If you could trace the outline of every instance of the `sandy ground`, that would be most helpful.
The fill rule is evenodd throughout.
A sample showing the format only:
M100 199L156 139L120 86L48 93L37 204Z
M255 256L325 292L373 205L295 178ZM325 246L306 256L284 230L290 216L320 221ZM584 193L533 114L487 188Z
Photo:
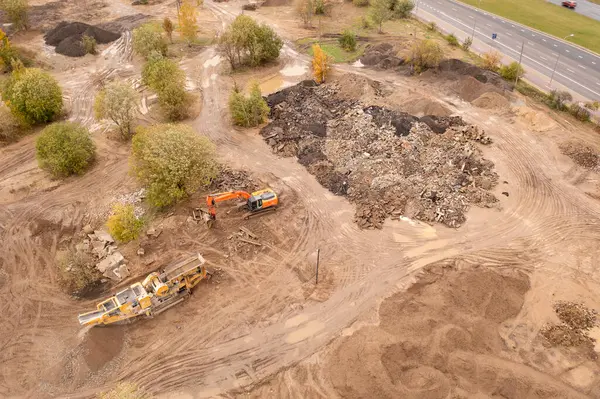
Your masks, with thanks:
M438 77L407 78L388 72L340 67L336 74L354 72L385 83L393 91L387 106L415 108L414 99L433 102L485 129L495 143L484 152L495 164L502 183L496 189L501 206L498 210L471 209L466 224L457 230L411 221L387 221L382 231L360 231L353 222L354 209L347 201L328 192L294 159L277 158L255 130L234 130L230 125L226 104L233 79L213 47L181 60L193 90L201 91L202 110L190 125L216 142L223 163L248 172L257 180L276 189L282 196L282 208L275 213L243 224L259 235L264 248L232 247L227 237L240 226L237 220L225 218L214 233L187 222L188 210L200 202L202 192L155 221L165 232L147 247L157 255L156 262L146 265L134 256L134 246L125 249L137 277L151 271L162 263L187 253L201 252L219 277L198 289L190 301L155 318L113 328L82 330L77 324L76 313L89 309L100 297L77 301L60 292L56 280L56 254L61 248L75 243L83 225L103 223L103 212L118 195L138 190L135 181L127 174L128 147L108 138L92 118L91 103L102 81L114 75L136 82L141 64L131 55L130 34L121 39L103 50L102 56L53 72L65 90L71 118L92 127L99 150L99 161L86 175L60 182L50 180L35 164L34 135L0 149L0 338L3 356L0 368L0 396L49 397L85 397L125 379L161 397L206 397L250 392L257 397L365 397L377 391L383 397L446 397L450 391L462 396L549 397L599 397L598 356L577 348L545 348L538 335L543 324L557 320L551 305L558 300L578 301L597 311L600 276L597 267L600 228L597 172L577 166L557 147L565 138L577 139L599 149L600 139L591 130L517 97L502 111L479 108L458 97L452 82ZM276 79L293 84L305 76L307 58L286 46L280 64L255 73L261 81ZM239 13L240 3L207 3L201 15L217 30ZM149 6L142 11L118 0L109 1L102 22L141 12L163 16L170 9L168 3ZM447 269L434 268L409 289L426 267L446 259L455 259ZM318 286L313 283L316 249L322 254ZM139 109L148 111L151 95L144 96ZM154 113L146 111L144 121L153 122ZM293 35L278 24L284 36ZM370 94L357 92L367 102Z

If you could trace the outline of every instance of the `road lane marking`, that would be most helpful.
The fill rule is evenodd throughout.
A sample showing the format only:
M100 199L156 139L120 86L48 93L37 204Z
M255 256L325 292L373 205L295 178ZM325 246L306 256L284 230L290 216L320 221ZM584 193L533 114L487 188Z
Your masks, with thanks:
M567 49L565 49L566 52L571 52Z
M489 24L486 24L486 26L491 27L493 27Z
M577 56L581 59L583 58L581 55Z
M532 33L532 37L535 37L537 35L533 34Z
M600 86L600 82L596 82L596 84Z
M453 11L457 11L457 9L456 8L452 8Z
M508 32L507 31L507 35L512 36L512 34Z
M542 56L540 56L541 59L546 60L548 59Z
M469 18L473 19L474 17L470 15L469 14Z
M586 68L583 66L579 64L578 63L578 67L579 67L585 70Z
M546 41L547 40L542 38L542 39L545 43Z
M574 73L576 72L572 70L568 68L567 67L567 71L573 73Z
M504 24L507 22L504 21L500 21Z
M596 65L596 62L592 61L592 64Z
M554 44L554 47L557 47L557 44Z
M521 32L525 32L522 28L521 31Z

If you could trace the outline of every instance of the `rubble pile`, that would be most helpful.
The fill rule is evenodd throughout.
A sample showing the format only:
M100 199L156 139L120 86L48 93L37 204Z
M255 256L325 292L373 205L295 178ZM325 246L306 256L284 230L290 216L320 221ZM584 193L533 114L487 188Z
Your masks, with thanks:
M586 333L597 324L597 313L594 309L589 309L582 304L564 301L558 301L553 307L561 323L556 324L550 323L542 327L540 333L545 339L546 344L554 346L563 346L567 347L580 346L589 346L593 344L593 339Z
M124 278L128 277L130 273L125 262L123 255L117 250L118 248L112 236L103 230L93 230L89 225L84 227L84 231L87 236L80 244L76 245L76 250L90 255L97 260L95 267L105 277L115 281L119 281Z
M335 194L347 196L356 206L355 220L361 228L381 228L386 217L398 218L404 216L430 222L439 222L451 227L459 227L464 223L467 210L471 204L488 207L498 201L489 191L497 184L498 179L492 162L483 158L477 144L491 144L491 139L477 126L467 124L459 117L439 117L430 115L419 118L409 114L376 106L365 106L356 100L340 99L338 92L341 86L338 82L319 86L303 82L266 98L271 108L271 123L261 130L261 134L276 153L285 156L295 156L321 184Z
M215 192L219 192L235 190L242 190L251 192L259 189L258 185L249 174L243 171L231 169L226 167L223 167L215 180L213 180L211 187Z
M569 157L578 165L587 168L593 169L599 166L600 157L594 149L582 143L575 141L568 141L559 145L561 152Z

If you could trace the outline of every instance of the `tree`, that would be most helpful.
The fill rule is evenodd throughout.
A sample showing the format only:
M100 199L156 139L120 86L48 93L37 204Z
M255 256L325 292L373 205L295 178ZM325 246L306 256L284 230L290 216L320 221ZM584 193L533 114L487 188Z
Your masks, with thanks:
M184 2L180 9L178 17L179 19L179 29L182 35L186 40L189 47L196 38L198 29L196 11L195 7L189 2Z
M411 0L391 0L389 3L389 7L392 14L391 18L396 19L404 19L410 17L411 13L415 6Z
M144 221L136 216L134 206L131 204L115 204L112 210L112 214L108 219L106 224L110 234L120 242L125 243L133 240L137 238L142 230L144 225Z
M263 123L266 119L270 110L261 93L260 88L257 82L253 82L251 85L250 95L246 97L235 87L229 99L229 106L234 124L245 127L253 127Z
M371 19L378 27L378 32L383 33L382 27L384 22L389 20L392 16L392 12L389 7L389 0L374 0L369 10L368 14Z
M351 52L356 50L356 34L353 32L349 30L345 30L342 34L339 39L339 43L342 48L347 51Z
M172 21L167 17L165 17L163 21L162 27L165 32L171 43L173 42L172 38L172 34L174 30L174 27Z
M94 106L95 114L97 119L110 119L118 128L122 138L127 139L132 135L132 125L137 111L138 99L137 92L128 84L124 82L112 82L100 91L96 97Z
M27 29L28 25L27 14L28 9L28 5L27 0L2 0L0 3L0 8L7 14L8 18L14 25L16 29Z
M232 69L242 65L246 65L257 66L273 60L277 58L283 45L282 41L273 30L273 29L266 25L259 25L250 17L246 15L239 15L221 36L219 42L219 50L230 62Z
M36 68L22 68L18 70L14 70L3 89L2 94L3 99L15 116L28 123L34 124L47 122L53 119L62 109L62 93L57 81L51 75Z
M584 107L581 106L577 103L572 103L568 108L569 112L577 119L583 122L587 122L591 120L591 114L589 110Z
M29 65L32 63L28 59L22 56L16 48L12 46L8 37L2 29L0 29L0 68L7 72L14 70L13 65L22 65L24 64Z
M500 63L501 58L501 54L496 51L491 51L487 52L482 55L482 67L485 69L495 72L498 70Z
M319 44L315 44L312 46L313 54L313 58L312 62L314 79L318 83L324 83L327 75L329 73L331 60L328 54L323 51Z
M470 48L473 42L472 38L471 37L467 37L463 42L462 47L465 51L469 51Z
M308 28L312 27L312 20L314 15L315 7L313 0L298 0L296 4L296 11L298 15L301 19L305 27Z
M572 95L566 91L562 91L552 90L548 97L548 105L552 108L564 111L567 107L565 102L572 101Z
M132 155L132 165L133 171L137 178L147 187L148 199L151 204L158 207L168 206L190 194L200 187L209 185L216 176L218 169L215 159L215 148L208 138L199 135L188 125L161 124L141 129L133 136Z
M86 53L89 54L96 54L97 52L97 46L96 39L93 37L87 35L83 35L82 38L82 43Z
M95 146L87 129L79 124L68 122L61 122L47 126L38 137L36 141L36 154L40 168L47 170L55 177L65 177L74 174L82 174L93 161L95 154Z
M415 44L412 49L411 59L410 60L415 71L420 72L429 68L433 68L438 66L443 57L443 52L440 46L435 41L426 39L428 40L422 40Z
M185 91L185 72L173 61L163 57L156 53L154 53L144 66L142 73L142 82L153 90L157 94L159 103L169 120L177 120L182 119L187 116L190 101L190 97Z
M133 30L133 48L137 53L146 58L147 58L154 52L160 53L161 55L165 56L167 52L167 45L161 34L160 27L154 23L146 23Z
M506 80L511 81L515 81L519 77L523 76L524 72L524 68L515 61L510 64L502 66L499 71L499 74Z

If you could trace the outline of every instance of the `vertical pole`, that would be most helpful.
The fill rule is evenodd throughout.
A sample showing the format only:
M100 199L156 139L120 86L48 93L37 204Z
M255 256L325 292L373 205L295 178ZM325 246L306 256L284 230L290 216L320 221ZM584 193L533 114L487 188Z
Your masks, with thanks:
M549 84L550 88L553 80L553 77L555 73L556 68L559 61L560 56L560 52L559 50L556 62L554 68L552 72L551 79Z
M471 39L472 40L474 39L474 35L476 27L477 19L477 14L475 14L474 24L472 32Z
M521 68L521 64L524 47L524 45L525 39L523 39L520 55L517 72L516 74L515 83L515 87L516 87L519 77L519 73Z
M315 284L318 284L318 272L319 268L320 254L320 249L318 249L317 252L316 270L316 280Z

